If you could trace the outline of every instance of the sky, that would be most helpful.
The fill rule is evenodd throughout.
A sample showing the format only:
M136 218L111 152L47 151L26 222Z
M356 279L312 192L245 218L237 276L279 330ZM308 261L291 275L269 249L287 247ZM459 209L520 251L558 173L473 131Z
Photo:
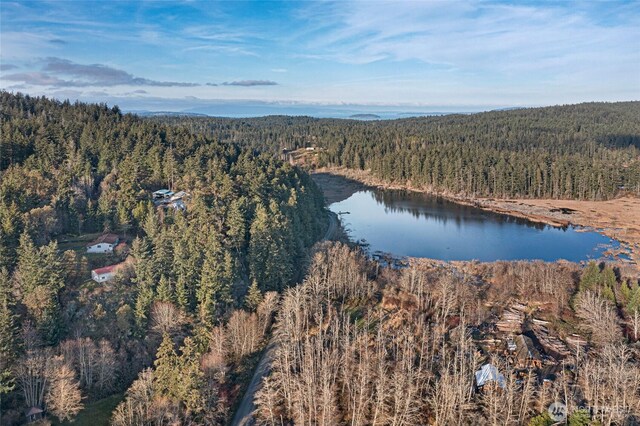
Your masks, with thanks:
M499 108L640 99L640 1L385 1L294 2L254 1L215 2L211 1L0 1L0 89L72 100L108 102L130 110L219 112L242 114L243 108L282 106L307 109L340 108L405 111L469 111Z

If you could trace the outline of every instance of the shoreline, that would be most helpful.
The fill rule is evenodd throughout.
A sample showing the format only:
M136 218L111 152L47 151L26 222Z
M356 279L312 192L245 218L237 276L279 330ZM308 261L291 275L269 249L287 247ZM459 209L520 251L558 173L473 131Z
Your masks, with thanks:
M640 211L640 198L625 197L606 201L557 200L541 199L517 199L473 198L412 186L386 182L365 171L331 167L312 169L311 174L324 174L342 177L368 187L396 190L403 190L434 195L459 204L473 207L495 213L527 220L533 222L561 228L572 226L592 230L620 242L622 246L626 246L630 261L616 258L616 263L631 266L640 273L640 218L633 217L632 211Z

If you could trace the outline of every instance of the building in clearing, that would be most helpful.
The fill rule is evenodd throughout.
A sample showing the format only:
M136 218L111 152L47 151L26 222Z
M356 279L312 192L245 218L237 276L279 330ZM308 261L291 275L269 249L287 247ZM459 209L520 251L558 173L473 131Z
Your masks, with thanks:
M97 282L102 283L108 281L114 278L120 265L119 263L115 265L111 265L100 268L95 269L91 271L92 279Z
M103 234L91 243L87 244L86 248L88 253L112 253L119 241L119 237L115 234Z
M153 195L153 200L167 200L171 198L174 194L174 192L168 189L163 189L153 192L152 197Z
M154 205L158 208L162 208L167 209L171 208L177 211L186 211L187 207L184 201L190 198L189 192L182 191L174 192L170 190L166 189L162 189L152 193L152 197Z

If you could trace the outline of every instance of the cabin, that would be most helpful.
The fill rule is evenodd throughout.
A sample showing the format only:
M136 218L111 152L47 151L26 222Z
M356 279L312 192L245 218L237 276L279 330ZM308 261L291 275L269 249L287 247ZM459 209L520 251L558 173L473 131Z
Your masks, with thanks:
M491 364L486 364L481 367L481 369L475 372L476 386L478 390L482 390L485 386L492 385L497 385L504 389L506 386L506 381L504 376L500 373L496 367Z
M119 237L115 234L103 234L91 243L87 244L86 249L87 253L112 253L119 241Z
M44 412L41 408L37 407L31 407L25 412L26 422L26 423L30 423L34 422L43 418Z
M98 283L102 283L110 280L114 278L117 272L118 265L111 265L100 268L95 269L91 271L92 279Z

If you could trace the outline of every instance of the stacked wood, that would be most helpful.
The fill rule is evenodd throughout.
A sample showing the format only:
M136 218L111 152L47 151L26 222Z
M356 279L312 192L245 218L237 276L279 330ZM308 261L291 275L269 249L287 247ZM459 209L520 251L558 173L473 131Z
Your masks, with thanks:
M546 322L539 320L537 324L535 319L531 328L536 338L547 354L555 358L563 358L570 355L571 351L565 343L557 337L552 335L549 331L546 325L540 324Z
M502 332L515 333L522 333L522 325L524 321L524 314L521 310L515 309L513 306L503 312L500 320L496 324L497 329Z
M579 335L575 334L571 334L565 338L565 340L569 347L574 351L585 352L588 343L586 339Z

